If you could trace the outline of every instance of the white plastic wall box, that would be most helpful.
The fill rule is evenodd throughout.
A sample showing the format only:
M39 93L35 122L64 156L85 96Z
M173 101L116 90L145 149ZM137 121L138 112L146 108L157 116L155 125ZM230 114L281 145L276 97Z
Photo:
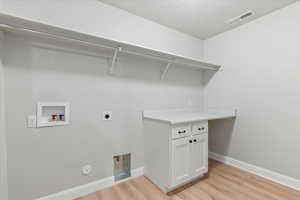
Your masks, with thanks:
M67 102L38 102L37 105L37 127L42 127L61 126L70 124L70 104ZM51 115L54 114L60 115L60 114L64 115L64 119L55 121L51 120Z

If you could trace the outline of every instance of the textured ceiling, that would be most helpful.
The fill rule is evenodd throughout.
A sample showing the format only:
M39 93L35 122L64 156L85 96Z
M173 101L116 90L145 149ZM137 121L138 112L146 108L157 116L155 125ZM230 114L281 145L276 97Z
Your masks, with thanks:
M166 26L177 30L197 37L201 39L206 39L215 35L226 31L248 22L259 17L267 14L275 10L286 6L299 0L98 0L104 3L126 10L131 13L145 18ZM228 24L227 21L250 10L254 11L256 14L244 20L232 24Z

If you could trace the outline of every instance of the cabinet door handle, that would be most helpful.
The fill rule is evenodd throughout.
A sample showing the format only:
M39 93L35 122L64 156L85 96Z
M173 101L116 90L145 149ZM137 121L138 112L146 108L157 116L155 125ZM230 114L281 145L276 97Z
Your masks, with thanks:
M190 140L189 139L189 143L192 143L194 141Z
M197 142L196 138L195 140L194 138L194 142Z
M178 131L179 134L186 133L186 130L182 131Z

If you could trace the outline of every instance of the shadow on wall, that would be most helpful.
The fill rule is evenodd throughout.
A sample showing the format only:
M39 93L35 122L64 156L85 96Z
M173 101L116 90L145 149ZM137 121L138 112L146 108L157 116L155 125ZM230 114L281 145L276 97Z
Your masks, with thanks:
M229 154L231 141L233 134L236 118L229 118L231 119L227 119L213 120L209 122L209 151L212 152L227 156Z
M203 79L203 85L204 87L207 86L210 81L215 75L217 72L218 71L208 71L208 70L204 72Z

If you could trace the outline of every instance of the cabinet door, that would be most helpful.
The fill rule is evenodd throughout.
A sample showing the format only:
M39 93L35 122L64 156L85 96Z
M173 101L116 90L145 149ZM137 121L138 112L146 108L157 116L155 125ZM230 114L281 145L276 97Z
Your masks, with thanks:
M192 137L191 149L190 166L190 173L192 177L198 176L207 172L208 170L208 135L206 132L205 134L199 135Z
M172 141L172 163L171 167L172 175L172 186L175 186L180 184L186 181L190 178L190 152L191 148L190 144L190 138L180 138L182 139L177 139Z

